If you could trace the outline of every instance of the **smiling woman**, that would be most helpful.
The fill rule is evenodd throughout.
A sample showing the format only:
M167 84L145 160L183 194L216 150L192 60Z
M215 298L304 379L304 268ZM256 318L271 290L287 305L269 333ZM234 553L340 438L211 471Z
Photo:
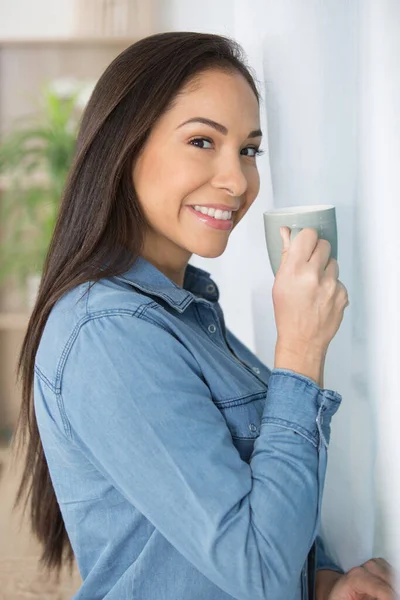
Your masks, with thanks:
M183 284L185 268L192 253L205 257L217 257L224 251L231 231L241 220L257 196L259 189L259 177L256 162L258 147L252 140L261 141L258 100L245 77L237 72L222 72L216 68L209 68L196 76L196 85L191 81L182 88L172 107L161 116L153 128L133 168L133 183L148 226L142 255L179 285ZM232 212L232 217L228 219L227 212ZM210 214L206 209L215 209ZM195 207L201 207L200 213Z
M335 391L321 389L305 368L322 373L324 351L301 347L293 324L304 321L317 335L328 320L331 338L340 323L343 307L321 293L336 286L309 285L326 264L327 255L312 236L296 238L297 260L305 264L314 250L311 272L301 279L289 265L280 277L281 329L290 322L291 338L284 336L285 354L277 353L277 366L271 371L226 328L217 286L208 273L189 264L190 256L217 257L225 251L230 235L255 200L259 190L257 162L261 139L258 90L238 44L221 36L186 31L152 35L129 47L111 63L96 85L81 122L75 159L65 188L38 295L20 356L24 398L16 440L26 441L27 457L17 502L29 497L32 529L43 546L43 564L56 569L76 557L83 583L76 600L209 600L304 600L313 594L315 569L339 570L326 555L318 531L331 419L342 399ZM281 285L293 281L289 301ZM298 301L309 303L299 317ZM292 348L301 349L293 367ZM317 300L325 309L314 310Z

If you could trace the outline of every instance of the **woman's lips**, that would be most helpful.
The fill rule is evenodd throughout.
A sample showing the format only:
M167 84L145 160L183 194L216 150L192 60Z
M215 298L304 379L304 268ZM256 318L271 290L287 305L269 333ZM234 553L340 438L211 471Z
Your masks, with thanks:
M188 206L188 208L194 215L196 217L203 223L208 226L215 229L224 230L231 230L233 226L233 219L224 220L220 219L216 219L206 214L201 213L195 210L192 206Z

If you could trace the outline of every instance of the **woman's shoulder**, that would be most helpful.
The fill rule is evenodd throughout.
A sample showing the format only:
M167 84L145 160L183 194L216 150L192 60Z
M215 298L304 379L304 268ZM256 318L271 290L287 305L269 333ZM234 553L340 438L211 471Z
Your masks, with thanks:
M51 332L64 330L70 332L99 317L116 315L125 313L129 315L138 314L145 308L155 303L151 298L124 284L124 282L116 278L102 279L95 283L87 282L72 289L62 296L53 307L46 323L46 329Z
M65 359L71 351L78 338L85 334L90 340L90 331L97 329L108 322L105 334L110 335L113 330L109 324L116 323L122 319L124 326L117 326L119 336L130 336L129 327L129 322L146 321L152 324L152 331L157 324L164 331L166 327L163 321L159 305L151 298L126 285L115 278L100 280L91 286L89 282L80 285L70 290L58 300L51 310L44 329L36 356L36 367L52 380L60 369L61 361ZM105 338L104 343L110 341Z

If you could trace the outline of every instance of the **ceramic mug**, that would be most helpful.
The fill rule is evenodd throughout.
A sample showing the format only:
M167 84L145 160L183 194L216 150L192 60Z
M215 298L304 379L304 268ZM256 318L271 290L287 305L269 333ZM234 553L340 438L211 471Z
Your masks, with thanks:
M296 206L274 209L263 213L264 221L265 235L269 258L274 275L276 275L280 265L283 246L280 230L281 226L289 227L291 231L290 237L292 241L300 231L305 228L313 228L317 230L319 238L329 241L331 245L331 251L330 258L338 259L338 246L336 213L335 206L331 205L308 205L306 206Z

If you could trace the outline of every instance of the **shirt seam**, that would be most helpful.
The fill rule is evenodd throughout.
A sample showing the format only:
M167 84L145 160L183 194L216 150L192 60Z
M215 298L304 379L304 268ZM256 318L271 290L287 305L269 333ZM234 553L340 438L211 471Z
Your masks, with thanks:
M134 310L122 309L112 309L102 310L95 313L87 314L77 323L65 345L60 357L56 372L56 377L54 391L62 420L66 436L71 440L71 427L65 409L62 394L61 384L63 372L70 352L81 330L87 323L96 319L105 318L112 316L126 315L131 317L140 316L150 305L147 303L143 303Z
M36 366L35 364L34 369L36 373L43 383L48 387L51 392L56 393L56 389L51 382L40 369L37 364Z
M154 301L150 303L143 303L134 310L124 309L108 309L95 312L96 313L87 314L77 323L65 345L59 360L56 372L55 385L52 384L46 379L56 397L58 406L63 424L65 433L68 438L72 440L71 427L65 409L62 394L62 388L61 384L64 370L70 352L83 326L89 322L98 319L116 316L124 315L145 320L172 335L173 333L147 314L148 309L159 307L158 302ZM191 353L198 366L200 372L204 379L203 372L195 356Z
M239 396L235 398L219 401L214 398L214 403L220 408L224 409L225 408L229 408L233 406L248 404L253 402L259 399L265 398L266 394L266 391L259 391L250 393L245 396Z
M297 433L312 443L313 446L318 447L318 434L313 434L308 430L300 425L284 419L272 417L263 417L261 423L271 423L279 426L286 429L289 429Z
M64 431L68 438L70 435L70 429L69 422L64 410L62 396L49 380L42 372L36 364L34 368L36 373L39 378L50 390L54 394L63 425Z

